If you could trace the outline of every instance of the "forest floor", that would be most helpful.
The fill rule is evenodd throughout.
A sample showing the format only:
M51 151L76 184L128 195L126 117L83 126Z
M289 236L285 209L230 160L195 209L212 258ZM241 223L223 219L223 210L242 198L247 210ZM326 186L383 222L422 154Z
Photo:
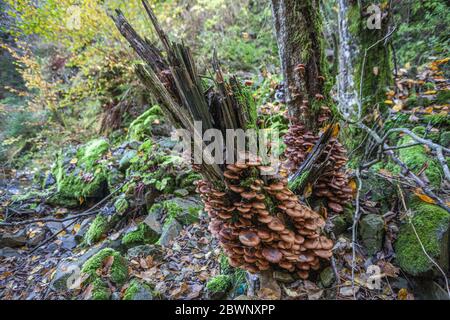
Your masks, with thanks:
M36 185L33 172L5 169L0 174L0 212L2 220L2 235L0 241L0 299L91 299L93 294L92 284L73 289L67 287L67 269L80 269L87 260L106 247L122 252L127 262L127 278L137 280L150 286L152 298L169 299L209 299L215 297L207 289L207 282L214 277L224 273L227 266L221 265L221 251L216 240L212 238L207 226L207 217L205 213L200 213L196 222L184 225L174 231L168 245L142 243L131 248L123 246L123 237L134 230L142 219L136 210L121 223L108 230L93 244L81 245L96 215L111 209L111 201L106 202L102 200L74 208L50 205L47 200L52 195ZM282 272L275 276L276 284L268 285L272 291L256 291L249 276L238 271L226 271L233 281L225 296L231 299L245 294L249 297L296 299L415 299L414 281L396 265L393 244L405 214L393 203L387 204L388 210L375 201L377 189L365 186L361 195L361 210L366 215L373 213L381 214L384 222L382 244L373 255L367 254L367 248L361 243L353 253L351 235L352 212L345 217L331 217L327 226L335 235L334 257L330 266L310 280L297 280ZM406 118L405 122L416 124L428 122L427 130L432 134L446 128L432 124L442 118L448 119L448 102L436 102L437 97L450 89L449 83L438 67L446 62L433 62L411 79L406 70L399 70L396 90L388 93L385 103L392 107L392 115L395 119ZM130 280L120 285L110 281L113 262L103 262L101 268L97 269L97 275L106 282L112 299L122 299L131 285ZM376 266L379 271L379 286L373 287L368 279L372 273L368 271L368 266ZM385 169L378 174L389 180L395 180L397 176ZM160 200L164 201L173 195L159 194ZM113 162L111 155L104 155L106 161ZM438 285L437 295L446 293ZM72 159L71 164L77 167L77 162ZM184 193L180 198L187 197L190 192ZM164 141L158 144L164 149ZM341 230L337 231L337 219ZM430 200L422 196L425 202ZM174 176L181 175L175 171ZM446 196L444 188L441 193Z

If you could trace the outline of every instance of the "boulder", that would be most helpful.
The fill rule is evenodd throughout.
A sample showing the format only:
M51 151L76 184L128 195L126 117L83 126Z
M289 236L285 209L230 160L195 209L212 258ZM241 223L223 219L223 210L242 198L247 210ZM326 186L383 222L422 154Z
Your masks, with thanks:
M2 233L0 236L0 248L8 247L11 248L20 247L26 245L28 240L26 234L26 230L24 229L20 229L20 230L14 233Z
M161 236L159 240L160 245L164 247L169 247L172 243L174 239L178 236L182 229L182 226L177 220L173 219L164 224L163 230Z
M448 270L449 264L449 230L450 214L445 210L435 205L422 202L418 199L414 199L409 204L412 214L411 222L414 226L418 236L422 243L428 255L432 257L444 270ZM398 236L394 245L397 263L403 270L412 275L424 275L433 269L434 265L424 253L419 241L410 223L407 220L400 228Z
M381 250L384 236L384 221L381 215L373 214L368 214L361 219L360 224L360 233L361 239L369 255L372 255Z

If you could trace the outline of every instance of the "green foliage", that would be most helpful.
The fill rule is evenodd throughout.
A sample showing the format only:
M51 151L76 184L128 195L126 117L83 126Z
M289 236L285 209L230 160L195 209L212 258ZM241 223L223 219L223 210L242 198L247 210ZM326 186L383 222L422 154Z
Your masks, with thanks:
M395 18L398 23L398 28L395 34L395 45L400 65L403 65L409 62L416 64L425 63L428 56L440 56L445 57L449 55L450 51L450 44L448 40L448 35L450 32L450 17L448 13L450 9L448 1L442 0L433 0L427 1L415 0L398 2L394 7L395 13Z
M439 257L441 250L441 246L446 246L442 242L443 233L448 230L450 219L450 215L443 209L435 205L425 203L415 199L410 206L413 213L412 222L423 245L427 253L433 258ZM397 261L403 270L413 275L418 275L431 269L433 265L429 258L425 255L413 230L408 222L401 227L395 246L396 255Z
M120 253L110 248L105 248L100 251L89 259L83 266L81 272L85 274L89 275L88 282L92 282L100 278L96 271L102 267L104 262L108 257L113 256L114 260L111 266L110 271L110 279L117 285L122 285L126 280L128 276L128 269L126 260L122 257Z
M154 232L148 225L144 223L140 223L137 228L137 229L127 233L122 239L122 244L128 247L144 244L151 244L157 242L159 235Z
M209 292L214 293L222 293L227 291L231 286L231 277L227 275L222 274L214 277L207 282L206 287Z

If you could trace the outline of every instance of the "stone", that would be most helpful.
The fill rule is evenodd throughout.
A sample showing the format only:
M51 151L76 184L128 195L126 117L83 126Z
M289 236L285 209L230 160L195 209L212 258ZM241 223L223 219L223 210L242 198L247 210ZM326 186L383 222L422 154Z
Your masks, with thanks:
M290 283L294 281L294 280L293 276L289 273L281 271L274 271L273 274L273 278L277 281L283 283Z
M159 234L163 233L162 232L162 225L159 219L160 219L158 214L152 212L148 214L144 221L144 223L148 225L153 231Z
M163 247L169 247L175 238L178 236L182 229L182 225L176 220L174 219L164 226L159 242Z
M433 280L421 278L413 280L413 291L415 295L421 300L450 300L450 298L446 290L445 290Z
M0 237L0 248L8 247L12 248L19 247L26 245L28 240L26 235L26 231L25 229L21 229L15 233L3 233Z
M183 188L182 189L178 189L174 191L174 195L178 197L185 197L189 195L189 191Z
M6 258L15 257L19 257L20 255L21 254L17 251L13 249L8 247L5 247L0 249L0 258Z
M86 219L85 219L81 222L80 227L76 233L75 235L75 239L78 243L82 242L83 238L88 230L90 225L94 218L95 217L90 217Z
M384 221L381 215L374 214L368 214L361 219L360 224L360 233L361 239L369 255L372 255L381 250L385 231L384 228Z
M61 243L61 248L67 250L71 250L75 248L78 244L76 240L74 235L69 234L63 235L65 236L60 237Z
M138 258L144 258L148 256L152 256L154 260L160 260L163 256L163 250L160 245L156 244L148 244L146 245L142 245L131 248L128 250L126 256L128 260L130 260Z
M137 151L135 150L127 150L122 157L119 162L119 170L122 171L126 171L131 164L131 159L135 157L137 153Z
M129 286L126 290L124 294L123 300L153 300L153 296L151 288L147 285L142 283L141 282L136 280L132 280Z
M332 218L332 224L331 231L335 234L333 235L337 236L343 233L347 230L347 225L348 225L346 221L342 216L339 215Z
M450 214L445 210L435 205L426 203L418 199L412 199L408 205L412 213L411 224L407 220L401 225L394 247L396 255L396 261L402 270L414 276L426 276L433 277L434 263L428 258L427 254L446 271L449 267L449 232ZM425 248L427 255L423 253L422 244ZM414 225L414 230L411 226ZM417 235L421 241L418 240Z
M336 279L335 274L332 268L331 267L327 267L321 272L319 276L321 284L326 288L328 288L332 286Z

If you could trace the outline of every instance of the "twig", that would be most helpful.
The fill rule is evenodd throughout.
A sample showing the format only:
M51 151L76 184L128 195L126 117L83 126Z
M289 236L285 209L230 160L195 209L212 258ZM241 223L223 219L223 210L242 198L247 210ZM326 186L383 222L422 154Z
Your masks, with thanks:
M362 185L361 179L360 176L360 170L359 167L356 171L356 176L358 187L357 186L356 201L356 206L353 220L352 231L352 271L351 273L352 291L354 299L356 299L354 284L354 275L356 259L356 251L355 246L356 248L357 230L357 226L360 216L360 193Z

